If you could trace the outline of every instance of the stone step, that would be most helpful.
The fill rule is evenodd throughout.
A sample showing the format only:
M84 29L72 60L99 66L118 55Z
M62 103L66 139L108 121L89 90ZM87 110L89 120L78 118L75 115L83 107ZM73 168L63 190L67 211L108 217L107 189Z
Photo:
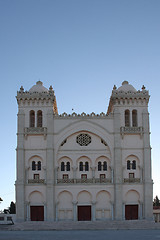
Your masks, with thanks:
M15 223L14 225L10 226L9 227L10 230L80 230L95 229L93 230L112 229L160 229L160 223L156 223L152 221L147 221L143 220L141 221L133 220L131 221L97 221L91 222L93 221L88 221L82 222L84 221L75 222L69 221L71 222L31 222Z

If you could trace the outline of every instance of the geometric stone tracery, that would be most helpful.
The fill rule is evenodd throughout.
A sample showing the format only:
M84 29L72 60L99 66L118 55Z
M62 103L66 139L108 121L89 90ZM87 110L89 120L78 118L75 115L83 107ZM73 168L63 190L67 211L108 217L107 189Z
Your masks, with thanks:
M80 146L86 146L90 144L91 142L91 136L90 136L87 134L81 134L77 136L76 141Z

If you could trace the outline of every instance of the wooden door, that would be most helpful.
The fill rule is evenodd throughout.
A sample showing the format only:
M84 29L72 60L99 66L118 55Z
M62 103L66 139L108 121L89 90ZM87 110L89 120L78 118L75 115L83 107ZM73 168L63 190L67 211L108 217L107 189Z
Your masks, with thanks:
M134 220L138 219L138 205L126 205L125 208L125 219L128 220Z
M32 206L31 205L30 210L31 221L44 221L44 206Z
M91 206L78 206L78 221L91 221Z

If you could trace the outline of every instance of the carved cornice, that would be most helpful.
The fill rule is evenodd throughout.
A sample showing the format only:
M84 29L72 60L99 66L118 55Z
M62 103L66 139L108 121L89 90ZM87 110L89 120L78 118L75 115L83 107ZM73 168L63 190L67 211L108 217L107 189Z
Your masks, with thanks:
M20 100L24 101L28 101L43 100L49 100L53 102L54 102L55 98L55 95L53 90L48 92L35 92L31 93L33 92L25 91L26 92L19 90L21 91L17 91L17 95L16 97L18 104Z

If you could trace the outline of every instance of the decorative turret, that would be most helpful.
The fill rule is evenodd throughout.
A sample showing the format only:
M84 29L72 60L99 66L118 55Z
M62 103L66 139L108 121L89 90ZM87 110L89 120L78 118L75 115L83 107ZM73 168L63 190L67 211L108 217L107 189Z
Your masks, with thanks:
M114 85L112 92L112 95L111 95L108 109L107 114L111 114L109 113L113 112L113 107L114 105L118 106L129 105L131 101L133 104L133 101L141 101L141 103L146 103L144 104L148 105L149 97L149 92L146 90L145 89L144 84L142 87L142 91L138 90L138 92L130 83L129 85L128 81L124 81L123 83L122 81L122 86L117 89L118 88Z
M30 106L30 102L32 102L32 104L36 102L39 103L40 101L43 105L45 101L47 104L48 105L52 104L53 106L53 110L55 114L58 114L58 112L56 100L55 94L53 89L51 85L49 89L49 90L42 85L44 84L40 81L38 81L35 83L37 84L32 87L31 87L29 91L24 91L24 89L22 85L19 92L18 90L16 98L19 106L23 105L23 103L27 102Z

